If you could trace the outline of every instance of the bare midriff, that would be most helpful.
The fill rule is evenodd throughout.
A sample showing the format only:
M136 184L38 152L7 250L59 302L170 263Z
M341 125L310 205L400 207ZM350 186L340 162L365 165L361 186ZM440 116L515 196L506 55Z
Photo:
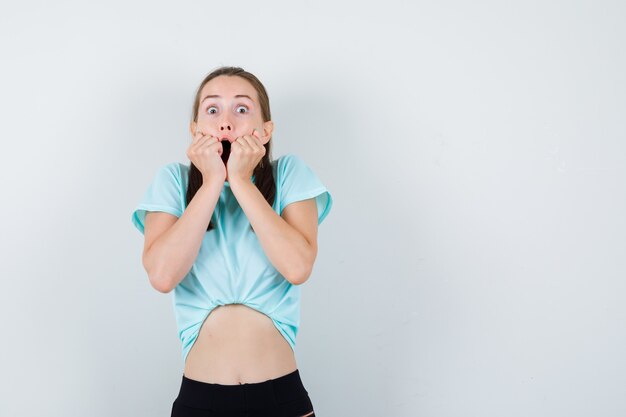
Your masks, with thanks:
M184 374L187 378L204 382L226 385L235 385L262 382L282 376L295 371L297 367L294 353L289 344L268 316L242 304L231 304L217 307L208 315L201 328L198 336L186 358Z

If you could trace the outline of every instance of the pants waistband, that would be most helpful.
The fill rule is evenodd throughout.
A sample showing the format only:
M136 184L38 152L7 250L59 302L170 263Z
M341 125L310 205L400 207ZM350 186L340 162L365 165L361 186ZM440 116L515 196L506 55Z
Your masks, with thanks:
M225 410L236 410L245 411L266 408L270 406L279 404L308 395L300 377L299 370L295 371L277 378L262 382L233 385L224 385L199 381L188 378L183 374L181 386L177 401L188 406L202 409Z

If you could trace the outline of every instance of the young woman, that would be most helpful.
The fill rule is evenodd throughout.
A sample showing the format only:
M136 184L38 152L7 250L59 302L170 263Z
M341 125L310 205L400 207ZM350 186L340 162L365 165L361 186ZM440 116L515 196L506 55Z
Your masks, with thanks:
M187 151L190 166L173 161L160 167L132 216L133 223L145 237L142 261L152 286L164 294L173 290L173 302L184 364L181 388L172 408L172 417L208 416L315 416L312 403L300 377L294 354L295 340L300 322L300 286L310 277L316 257L318 226L331 210L332 197L315 173L297 155L289 154L271 160L272 124L267 90L254 75L237 67L221 67L212 72L201 82L195 95L190 130L192 141Z

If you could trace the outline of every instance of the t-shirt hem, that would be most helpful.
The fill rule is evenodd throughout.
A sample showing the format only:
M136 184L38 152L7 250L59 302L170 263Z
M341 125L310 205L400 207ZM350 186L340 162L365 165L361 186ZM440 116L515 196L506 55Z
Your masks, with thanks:
M143 234L145 229L144 225L145 213L140 216L139 212L144 211L167 212L165 213L171 214L177 217L181 217L182 213L179 209L175 209L171 207L167 206L153 205L140 205L134 211L131 218L132 222L139 231Z
M332 206L332 197L330 193L327 188L321 187L295 196L291 196L288 200L285 200L279 214L280 215L286 206L294 202L300 201L312 198L316 198L324 193L328 193L328 196L326 205L318 216L318 224L321 224L322 222L329 213Z

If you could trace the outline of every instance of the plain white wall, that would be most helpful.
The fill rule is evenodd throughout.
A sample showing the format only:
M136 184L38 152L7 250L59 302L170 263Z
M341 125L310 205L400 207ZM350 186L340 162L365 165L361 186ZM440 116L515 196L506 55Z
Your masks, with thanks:
M153 290L140 263L143 238L129 217L159 165L172 161L187 162L188 126L194 90L205 75L219 65L238 65L258 76L268 89L275 126L273 157L297 152L318 174L334 196L334 208L320 228L318 257L312 277L303 287L302 320L295 358L319 416L626 416L625 306L626 248L626 92L625 5L617 1L500 2L329 2L31 2L4 4L0 11L2 181L0 399L1 416L168 416L179 389L183 367L170 295Z

